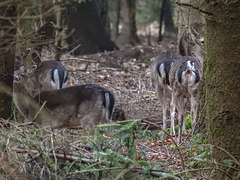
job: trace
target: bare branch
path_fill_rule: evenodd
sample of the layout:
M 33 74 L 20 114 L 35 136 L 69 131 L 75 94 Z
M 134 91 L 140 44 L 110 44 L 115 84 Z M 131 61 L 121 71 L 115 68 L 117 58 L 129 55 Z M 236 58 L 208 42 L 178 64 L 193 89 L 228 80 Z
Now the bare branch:
M 199 7 L 195 6 L 191 4 L 185 3 L 176 2 L 177 5 L 182 6 L 189 7 L 199 11 L 201 13 L 207 14 L 208 15 L 213 16 L 213 14 L 204 10 Z

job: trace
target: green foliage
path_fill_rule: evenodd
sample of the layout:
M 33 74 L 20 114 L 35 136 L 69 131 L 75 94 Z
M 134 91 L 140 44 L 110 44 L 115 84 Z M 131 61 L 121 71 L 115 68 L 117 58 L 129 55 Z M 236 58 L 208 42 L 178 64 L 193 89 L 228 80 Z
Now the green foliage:
M 24 150 L 24 154 L 18 154 L 18 156 L 14 157 L 15 161 L 16 169 L 25 169 L 28 175 L 39 177 L 41 173 L 45 179 L 100 179 L 112 177 L 114 179 L 121 173 L 128 169 L 122 176 L 123 179 L 152 179 L 151 171 L 153 170 L 163 169 L 163 167 L 167 167 L 165 163 L 160 161 L 157 163 L 148 162 L 143 155 L 139 157 L 137 154 L 145 152 L 136 149 L 136 141 L 140 139 L 148 139 L 152 137 L 160 137 L 164 135 L 158 131 L 153 134 L 152 132 L 140 127 L 140 120 L 129 120 L 108 124 L 102 124 L 90 130 L 91 135 L 87 136 L 82 136 L 63 131 L 59 131 L 53 132 L 49 129 L 44 130 L 36 129 L 31 126 L 27 125 L 16 124 L 16 126 L 12 126 L 6 131 L 0 132 L 1 139 L 0 144 L 2 152 L 8 153 L 8 150 L 13 151 L 14 147 Z M 60 159 L 58 154 L 66 154 Z M 71 154 L 74 158 L 67 157 Z M 87 157 L 91 160 L 86 161 L 86 157 Z M 91 154 L 92 159 L 87 156 Z M 87 155 L 83 152 L 90 152 Z M 22 127 L 18 129 L 17 127 Z M 83 145 L 87 147 L 82 147 Z
M 192 128 L 191 123 L 191 115 L 188 115 L 185 119 L 185 129 L 187 130 Z

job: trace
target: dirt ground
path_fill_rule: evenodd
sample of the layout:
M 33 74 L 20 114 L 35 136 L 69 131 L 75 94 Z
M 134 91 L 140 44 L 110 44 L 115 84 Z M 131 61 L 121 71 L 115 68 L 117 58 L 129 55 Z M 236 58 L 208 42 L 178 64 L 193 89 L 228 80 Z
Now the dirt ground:
M 95 83 L 112 90 L 116 96 L 117 102 L 116 101 L 115 112 L 113 118 L 116 121 L 120 120 L 141 119 L 141 125 L 151 130 L 158 129 L 162 126 L 162 114 L 160 104 L 156 96 L 153 87 L 152 89 L 150 67 L 151 63 L 157 55 L 166 51 L 170 48 L 176 49 L 177 51 L 176 43 L 172 43 L 168 38 L 160 44 L 156 44 L 152 46 L 143 45 L 130 48 L 123 50 L 79 56 L 80 57 L 74 57 L 68 54 L 63 57 L 61 61 L 67 69 L 69 73 L 69 85 L 71 86 L 89 83 Z M 171 145 L 174 145 L 173 140 L 176 142 L 176 137 L 167 137 L 163 140 L 155 139 L 154 141 L 138 142 L 137 147 L 139 149 L 146 149 L 146 157 L 151 161 L 166 160 L 169 164 L 169 168 L 174 167 L 174 169 L 178 169 L 181 165 L 179 158 L 179 154 L 170 148 Z M 170 127 L 170 118 L 168 121 L 168 127 Z M 189 140 L 189 137 L 184 140 Z
M 111 52 L 100 53 L 75 57 L 71 56 L 70 54 L 63 56 L 61 61 L 69 72 L 69 85 L 71 86 L 89 83 L 95 83 L 112 90 L 116 96 L 117 101 L 113 120 L 134 119 L 144 119 L 148 121 L 153 121 L 161 126 L 162 122 L 161 109 L 151 84 L 150 74 L 151 75 L 149 66 L 156 55 L 165 51 L 170 48 L 176 47 L 176 43 L 172 43 L 168 38 L 161 43 L 150 46 L 145 45 L 133 47 L 128 49 Z M 121 113 L 124 112 L 125 118 Z

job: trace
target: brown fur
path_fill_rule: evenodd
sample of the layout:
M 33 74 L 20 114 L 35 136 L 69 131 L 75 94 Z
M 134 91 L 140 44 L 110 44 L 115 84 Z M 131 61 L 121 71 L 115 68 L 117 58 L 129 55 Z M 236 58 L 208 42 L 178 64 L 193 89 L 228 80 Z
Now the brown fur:
M 50 91 L 46 91 L 39 93 L 33 98 L 31 90 L 35 86 L 37 86 L 37 82 L 35 76 L 33 76 L 34 72 L 34 69 L 30 70 L 28 69 L 26 72 L 21 74 L 19 82 L 14 82 L 14 100 L 17 104 L 17 106 L 21 106 L 20 110 L 25 117 L 29 120 L 34 122 L 41 127 L 45 126 L 49 126 L 52 128 L 62 128 L 80 126 L 84 128 L 89 128 L 100 123 L 105 123 L 110 122 L 111 117 L 115 101 L 113 93 L 106 89 L 100 86 L 91 84 L 72 87 L 67 88 L 63 89 Z M 42 109 L 41 107 L 45 101 L 46 103 Z
M 181 135 L 185 129 L 185 118 L 187 114 L 187 107 L 191 107 L 191 113 L 192 127 L 194 127 L 196 123 L 197 106 L 199 95 L 199 82 L 201 80 L 202 68 L 201 64 L 196 58 L 187 56 L 183 57 L 175 62 L 172 67 L 170 71 L 170 82 L 172 90 L 171 97 L 171 133 L 175 135 L 174 124 L 175 113 L 178 112 L 179 132 L 178 140 L 180 143 L 181 139 Z M 186 65 L 188 60 L 190 60 L 194 62 L 195 66 L 195 68 L 194 72 L 199 74 L 199 80 L 198 82 L 192 82 L 190 78 L 189 80 L 190 75 L 192 75 L 193 71 L 187 71 L 184 75 L 185 80 L 180 81 L 179 77 L 180 73 L 181 73 L 186 70 Z

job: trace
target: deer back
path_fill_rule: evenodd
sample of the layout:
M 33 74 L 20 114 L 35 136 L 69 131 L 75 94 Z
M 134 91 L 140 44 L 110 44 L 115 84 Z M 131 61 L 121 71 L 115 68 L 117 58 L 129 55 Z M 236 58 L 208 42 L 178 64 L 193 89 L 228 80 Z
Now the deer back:
M 162 92 L 160 91 L 166 91 L 166 93 L 164 96 L 170 97 L 171 92 L 169 85 L 170 87 L 170 80 L 169 76 L 170 70 L 174 61 L 180 57 L 173 51 L 168 51 L 168 52 L 158 55 L 153 62 L 151 66 L 151 74 L 152 84 L 158 96 L 159 97 Z
M 37 64 L 37 68 L 35 72 L 36 73 L 34 73 L 38 83 L 38 87 L 40 90 L 41 91 L 47 91 L 51 90 L 64 88 L 67 87 L 67 81 L 68 75 L 67 71 L 63 65 L 59 62 L 55 60 L 47 60 L 49 61 L 44 61 Z
M 41 103 L 46 102 L 45 107 L 50 112 L 47 118 L 45 117 L 39 117 L 36 122 L 41 126 L 45 126 L 47 125 L 53 128 L 59 128 L 68 127 L 81 126 L 84 128 L 89 128 L 101 123 L 106 123 L 111 122 L 112 113 L 114 108 L 115 100 L 114 94 L 110 91 L 100 86 L 92 84 L 87 84 L 85 85 L 70 87 L 64 89 L 52 91 L 48 91 L 40 93 L 40 95 L 35 97 L 36 102 L 39 99 Z M 55 121 L 52 120 L 55 119 Z

